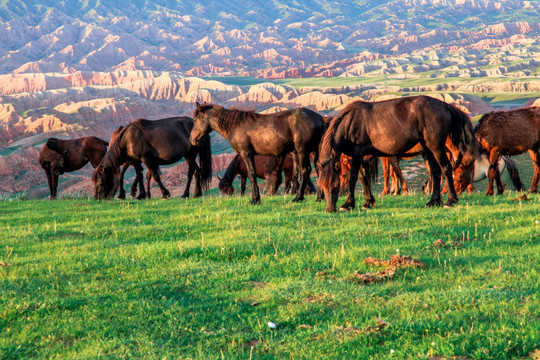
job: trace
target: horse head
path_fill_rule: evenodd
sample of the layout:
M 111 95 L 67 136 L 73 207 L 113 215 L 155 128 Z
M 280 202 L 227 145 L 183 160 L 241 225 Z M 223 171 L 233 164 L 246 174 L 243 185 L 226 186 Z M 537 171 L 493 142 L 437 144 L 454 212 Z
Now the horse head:
M 209 134 L 213 130 L 210 124 L 216 108 L 222 108 L 218 105 L 214 105 L 204 104 L 202 105 L 196 102 L 196 109 L 193 116 L 194 120 L 194 125 L 191 131 L 190 136 L 190 143 L 195 146 L 199 145 L 205 135 Z
M 465 154 L 462 159 L 459 165 L 454 168 L 453 179 L 454 177 L 454 187 L 458 195 L 464 191 L 472 184 L 474 179 L 475 161 L 469 154 Z
M 94 198 L 95 200 L 110 199 L 114 196 L 119 186 L 118 178 L 118 174 L 113 167 L 106 167 L 100 164 L 94 171 L 92 179 L 95 185 Z
M 230 182 L 224 178 L 218 177 L 219 181 L 219 189 L 222 194 L 227 195 L 233 195 L 234 191 L 234 188 Z
M 327 201 L 327 205 L 326 212 L 336 212 L 336 204 L 339 197 L 340 187 L 340 175 L 341 165 L 339 161 L 336 162 L 334 158 L 329 158 L 331 159 L 326 160 L 321 163 L 321 174 L 318 180 L 317 184 L 324 194 Z

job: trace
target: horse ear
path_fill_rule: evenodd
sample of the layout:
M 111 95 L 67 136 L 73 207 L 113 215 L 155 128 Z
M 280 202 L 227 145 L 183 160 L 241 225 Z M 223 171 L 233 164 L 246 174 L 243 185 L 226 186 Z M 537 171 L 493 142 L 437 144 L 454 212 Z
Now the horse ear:
M 200 105 L 197 101 L 196 103 L 196 106 L 199 111 L 203 110 L 202 109 L 201 103 Z

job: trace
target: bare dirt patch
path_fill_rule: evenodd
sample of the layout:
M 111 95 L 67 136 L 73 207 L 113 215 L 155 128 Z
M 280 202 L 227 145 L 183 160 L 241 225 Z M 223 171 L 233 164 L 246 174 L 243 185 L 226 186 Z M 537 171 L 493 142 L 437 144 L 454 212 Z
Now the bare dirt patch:
M 421 261 L 408 256 L 404 256 L 396 254 L 389 260 L 382 260 L 369 257 L 364 260 L 364 263 L 369 265 L 381 267 L 386 267 L 384 269 L 374 273 L 361 273 L 357 270 L 349 277 L 349 281 L 367 285 L 382 282 L 393 278 L 398 268 L 411 267 L 417 267 L 424 268 L 427 266 Z

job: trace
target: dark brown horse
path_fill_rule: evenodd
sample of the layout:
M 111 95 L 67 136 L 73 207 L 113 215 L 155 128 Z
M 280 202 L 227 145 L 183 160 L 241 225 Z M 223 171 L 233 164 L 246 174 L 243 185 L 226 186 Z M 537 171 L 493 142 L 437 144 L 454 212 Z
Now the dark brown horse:
M 458 199 L 452 182 L 452 167 L 445 150 L 445 141 L 450 136 L 452 142 L 462 152 L 469 152 L 475 156 L 479 151 L 470 120 L 466 114 L 449 104 L 427 96 L 400 98 L 378 102 L 369 102 L 357 101 L 350 104 L 333 119 L 325 135 L 321 152 L 321 157 L 323 170 L 319 179 L 319 186 L 324 190 L 327 203 L 327 211 L 335 211 L 339 193 L 339 160 L 342 152 L 352 157 L 348 197 L 340 209 L 347 210 L 355 207 L 354 189 L 363 160 L 365 155 L 387 156 L 400 156 L 419 143 L 423 148 L 430 165 L 434 191 L 431 199 L 425 206 L 441 205 L 440 183 L 441 171 L 446 179 L 450 179 L 449 193 L 446 206 L 452 206 Z M 376 203 L 371 191 L 370 176 L 361 176 L 364 189 L 365 200 L 364 207 L 369 207 Z M 369 175 L 369 166 L 364 171 Z
M 282 176 L 278 172 L 278 162 L 275 158 L 259 155 L 255 155 L 254 160 L 256 175 L 259 179 L 263 179 L 267 181 L 268 189 L 268 195 L 275 195 L 282 182 Z M 232 195 L 234 191 L 233 183 L 236 176 L 240 176 L 241 182 L 241 195 L 244 195 L 246 188 L 246 181 L 248 176 L 246 164 L 239 155 L 236 155 L 227 168 L 223 177 L 219 179 L 219 188 L 222 193 L 228 195 Z M 291 156 L 286 156 L 283 166 L 283 172 L 285 175 L 285 194 L 290 190 L 293 179 L 293 160 Z
M 235 151 L 240 154 L 247 166 L 249 178 L 252 184 L 252 204 L 260 204 L 260 195 L 255 173 L 254 156 L 256 154 L 280 158 L 278 168 L 281 174 L 285 155 L 296 150 L 301 171 L 301 179 L 300 188 L 293 201 L 304 201 L 304 193 L 311 170 L 310 157 L 311 152 L 318 153 L 318 148 L 323 131 L 323 121 L 320 115 L 306 108 L 301 108 L 270 114 L 260 114 L 250 111 L 230 110 L 218 105 L 202 105 L 196 103 L 197 107 L 194 114 L 195 124 L 190 139 L 192 144 L 198 144 L 203 137 L 214 130 L 227 139 Z
M 145 190 L 143 178 L 143 170 L 142 165 L 140 161 L 135 161 L 129 160 L 124 163 L 118 177 L 119 190 L 118 193 L 118 199 L 125 199 L 126 193 L 123 186 L 124 178 L 126 172 L 130 166 L 134 167 L 136 173 L 136 177 L 134 181 L 131 186 L 130 194 L 133 198 L 136 196 L 137 186 L 139 189 L 139 195 L 135 198 L 142 199 L 146 198 L 147 194 Z M 121 126 L 112 132 L 110 142 L 108 143 L 112 144 L 117 141 L 120 132 L 125 126 Z M 148 188 L 149 187 L 151 176 L 151 174 L 148 170 L 147 175 Z
M 141 119 L 130 123 L 119 132 L 117 141 L 112 144 L 101 162 L 94 172 L 93 179 L 95 186 L 95 199 L 109 199 L 113 197 L 118 187 L 118 175 L 121 165 L 127 161 L 137 161 L 145 164 L 161 190 L 163 198 L 169 197 L 170 193 L 163 185 L 160 177 L 159 166 L 171 164 L 185 158 L 188 165 L 188 181 L 182 197 L 189 198 L 189 189 L 194 174 L 196 180 L 195 197 L 202 195 L 201 188 L 207 189 L 211 178 L 211 149 L 209 136 L 204 137 L 198 146 L 192 146 L 189 141 L 189 136 L 193 127 L 193 120 L 188 117 L 177 117 L 153 121 Z M 200 166 L 195 162 L 197 155 L 199 155 Z
M 61 174 L 78 170 L 90 162 L 93 167 L 97 167 L 107 151 L 108 142 L 99 138 L 91 136 L 76 139 L 64 140 L 53 138 L 49 138 L 42 148 L 39 155 L 38 160 L 46 174 L 50 191 L 50 199 L 56 199 L 57 195 L 58 179 Z
M 530 192 L 534 193 L 538 191 L 538 183 L 540 179 L 540 107 L 530 107 L 507 111 L 498 111 L 485 114 L 480 120 L 475 129 L 475 134 L 483 149 L 487 152 L 489 161 L 489 168 L 488 172 L 489 182 L 486 195 L 493 195 L 493 182 L 496 181 L 497 189 L 497 194 L 502 194 L 504 190 L 500 174 L 499 163 L 501 156 L 505 155 L 509 156 L 521 154 L 528 151 L 533 163 L 534 170 L 534 174 L 531 185 Z M 471 182 L 470 180 L 473 176 L 473 168 L 469 167 L 467 170 L 460 169 L 463 182 Z

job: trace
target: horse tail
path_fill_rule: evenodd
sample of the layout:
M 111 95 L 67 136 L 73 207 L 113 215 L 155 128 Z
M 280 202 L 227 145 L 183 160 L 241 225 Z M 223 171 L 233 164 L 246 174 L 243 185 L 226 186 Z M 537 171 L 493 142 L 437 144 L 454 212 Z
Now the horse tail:
M 476 139 L 472 125 L 469 116 L 452 104 L 447 104 L 447 108 L 451 115 L 452 121 L 450 137 L 452 144 L 458 148 L 461 153 L 470 153 L 475 158 L 481 154 L 480 145 Z
M 204 190 L 209 190 L 210 184 L 212 177 L 212 166 L 211 143 L 210 135 L 206 135 L 203 139 L 202 143 L 200 145 L 199 158 L 199 162 L 201 170 L 201 185 Z
M 520 178 L 519 170 L 517 164 L 512 158 L 505 156 L 503 158 L 506 164 L 506 166 L 512 182 L 517 191 L 521 191 L 525 188 Z
M 363 160 L 363 165 L 365 169 L 369 172 L 371 184 L 377 181 L 378 179 L 378 167 L 379 157 L 372 155 L 368 156 L 365 156 Z

